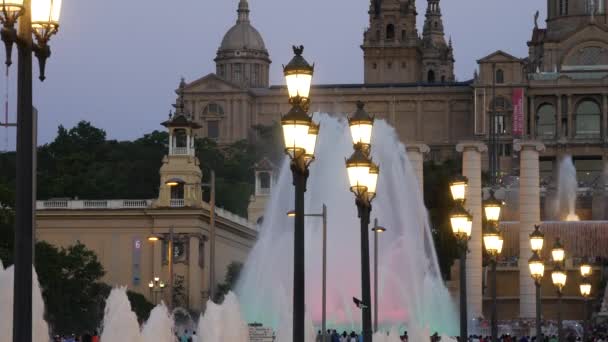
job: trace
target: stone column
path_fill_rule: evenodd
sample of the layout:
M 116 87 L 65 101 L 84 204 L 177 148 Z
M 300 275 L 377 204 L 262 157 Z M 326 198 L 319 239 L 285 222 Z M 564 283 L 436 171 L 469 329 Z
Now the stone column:
M 514 150 L 520 152 L 520 187 L 519 202 L 520 222 L 519 245 L 520 250 L 519 255 L 520 313 L 520 318 L 534 318 L 536 310 L 535 303 L 535 286 L 530 274 L 528 261 L 532 254 L 529 239 L 529 235 L 533 232 L 535 224 L 540 224 L 540 188 L 539 165 L 539 152 L 545 151 L 545 147 L 542 143 L 535 141 L 523 141 L 515 143 Z
M 189 306 L 191 310 L 201 311 L 202 307 L 201 290 L 202 292 L 202 272 L 199 263 L 199 236 L 191 235 L 189 239 L 188 280 L 188 292 Z
M 563 138 L 563 133 L 562 135 L 563 130 L 562 125 L 562 97 L 559 93 L 556 97 L 557 101 L 556 106 L 556 126 L 555 139 L 559 140 L 559 139 Z
M 601 129 L 602 137 L 604 141 L 608 140 L 608 95 L 604 94 L 602 94 L 602 124 Z
M 568 95 L 567 98 L 567 115 L 568 121 L 567 138 L 571 140 L 574 136 L 574 123 L 572 103 L 572 95 Z
M 424 174 L 423 176 L 424 168 L 423 170 L 424 154 L 431 152 L 429 146 L 425 144 L 414 143 L 412 144 L 407 144 L 406 147 L 407 154 L 413 169 L 418 181 L 420 187 L 420 191 L 421 195 L 424 195 Z
M 467 302 L 469 321 L 473 318 L 483 317 L 483 294 L 482 249 L 482 184 L 481 180 L 482 162 L 482 153 L 487 152 L 487 147 L 484 143 L 477 141 L 460 142 L 456 147 L 457 151 L 463 153 L 463 175 L 468 178 L 468 183 L 465 207 L 473 217 L 472 235 L 468 245 L 469 251 L 467 258 Z

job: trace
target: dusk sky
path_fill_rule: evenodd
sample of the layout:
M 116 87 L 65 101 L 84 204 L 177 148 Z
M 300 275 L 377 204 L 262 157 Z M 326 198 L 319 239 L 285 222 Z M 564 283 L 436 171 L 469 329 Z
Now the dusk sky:
M 38 66 L 34 59 L 34 104 L 39 110 L 39 144 L 47 143 L 55 137 L 58 124 L 70 127 L 83 119 L 106 131 L 109 138 L 122 140 L 137 138 L 156 129 L 164 129 L 159 123 L 165 120 L 175 98 L 174 90 L 182 76 L 189 82 L 215 71 L 214 57 L 223 35 L 236 21 L 237 0 L 128 0 L 83 1 L 63 0 L 60 32 L 51 41 L 52 55 L 47 64 L 47 79 L 43 84 L 38 81 Z M 364 29 L 368 24 L 368 0 L 250 0 L 251 21 L 263 36 L 272 61 L 270 76 L 272 85 L 283 83 L 281 65 L 288 62 L 292 55 L 291 44 L 305 44 L 305 57 L 316 64 L 314 83 L 361 83 L 363 78 L 361 43 Z M 477 60 L 498 49 L 520 57 L 528 55 L 526 43 L 532 33 L 534 12 L 541 10 L 539 26 L 544 26 L 546 0 L 442 0 L 441 4 L 446 35 L 452 37 L 455 51 L 457 80 L 472 79 Z M 15 121 L 16 62 L 10 70 L 9 121 Z M 14 149 L 14 129 L 0 129 L 0 150 Z M 421 34 L 427 0 L 417 0 L 419 33 Z M 4 98 L 6 79 L 0 82 L 1 97 Z

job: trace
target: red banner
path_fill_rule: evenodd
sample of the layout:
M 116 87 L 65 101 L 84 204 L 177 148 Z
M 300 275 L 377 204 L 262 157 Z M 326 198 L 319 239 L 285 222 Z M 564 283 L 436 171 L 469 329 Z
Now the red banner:
M 513 118 L 512 133 L 513 137 L 521 137 L 524 133 L 524 88 L 514 88 L 512 94 L 513 114 Z

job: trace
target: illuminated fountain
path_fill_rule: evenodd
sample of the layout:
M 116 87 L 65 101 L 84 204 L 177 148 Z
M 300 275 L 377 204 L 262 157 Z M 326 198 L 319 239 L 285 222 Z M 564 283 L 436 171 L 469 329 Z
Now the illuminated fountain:
M 441 276 L 420 188 L 405 151 L 394 130 L 385 121 L 377 120 L 374 128 L 372 156 L 381 169 L 372 216 L 389 229 L 379 238 L 379 324 L 383 331 L 406 329 L 413 340 L 426 340 L 433 332 L 455 336 L 458 330 L 458 321 L 452 302 Z M 312 164 L 306 196 L 306 211 L 318 212 L 324 202 L 328 208 L 327 328 L 360 331 L 361 312 L 352 302 L 352 297 L 361 297 L 360 264 L 360 228 L 353 197 L 350 192 L 344 159 L 352 153 L 352 143 L 346 122 L 322 114 L 314 117 L 322 123 L 316 154 L 316 161 Z M 278 336 L 290 336 L 282 332 L 291 329 L 291 317 L 293 270 L 293 220 L 285 214 L 292 209 L 294 195 L 290 170 L 286 161 L 266 211 L 259 239 L 246 264 L 236 290 L 244 317 L 247 322 L 257 322 L 276 329 Z M 314 324 L 319 327 L 321 320 L 322 220 L 306 220 L 306 307 Z
M 571 156 L 566 156 L 561 161 L 559 165 L 557 188 L 557 195 L 555 205 L 555 209 L 558 217 L 567 221 L 579 221 L 579 218 L 576 213 L 576 203 L 578 186 L 577 179 L 576 169 Z

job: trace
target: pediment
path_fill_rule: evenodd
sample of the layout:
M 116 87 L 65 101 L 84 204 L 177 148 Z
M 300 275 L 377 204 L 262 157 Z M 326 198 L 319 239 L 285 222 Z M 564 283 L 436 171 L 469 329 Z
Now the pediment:
M 513 63 L 521 63 L 522 59 L 516 57 L 501 50 L 498 50 L 489 55 L 478 60 L 477 62 L 481 64 L 482 63 L 491 63 L 495 62 L 506 63 L 510 62 Z
M 199 79 L 189 83 L 185 86 L 184 91 L 186 93 L 194 93 L 217 92 L 230 92 L 241 91 L 245 90 L 241 87 L 225 80 L 213 73 L 211 73 Z

